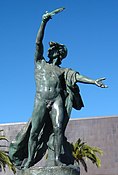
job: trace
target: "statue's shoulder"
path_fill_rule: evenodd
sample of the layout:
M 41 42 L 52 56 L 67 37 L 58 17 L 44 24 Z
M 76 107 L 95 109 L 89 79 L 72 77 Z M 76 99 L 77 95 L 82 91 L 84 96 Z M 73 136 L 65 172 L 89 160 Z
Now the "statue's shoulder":
M 45 65 L 47 63 L 45 59 L 44 58 L 36 61 L 35 62 L 35 66 L 37 67 Z
M 76 71 L 70 68 L 64 68 L 64 70 L 65 76 L 75 74 L 76 72 Z

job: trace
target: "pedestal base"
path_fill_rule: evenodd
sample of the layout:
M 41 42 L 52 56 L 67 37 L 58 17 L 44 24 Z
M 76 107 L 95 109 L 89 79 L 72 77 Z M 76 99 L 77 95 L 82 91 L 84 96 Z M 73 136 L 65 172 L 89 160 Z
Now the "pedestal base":
M 78 169 L 74 168 L 74 165 L 73 167 L 67 166 L 56 166 L 52 167 L 45 167 L 41 168 L 43 167 L 36 168 L 38 167 L 32 168 L 30 168 L 25 170 L 21 170 L 16 174 L 19 175 L 80 175 L 80 171 L 78 167 Z

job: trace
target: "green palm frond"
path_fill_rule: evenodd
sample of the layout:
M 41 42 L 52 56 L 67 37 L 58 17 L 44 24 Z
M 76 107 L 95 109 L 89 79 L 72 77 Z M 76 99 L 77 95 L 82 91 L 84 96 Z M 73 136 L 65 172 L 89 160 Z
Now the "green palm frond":
M 8 141 L 6 137 L 4 136 L 0 136 L 0 140 L 4 140 Z
M 3 151 L 0 151 L 0 167 L 5 171 L 6 164 L 9 168 L 10 169 L 14 172 L 15 175 L 16 171 L 15 168 L 11 161 L 10 160 L 9 156 Z
M 84 168 L 87 173 L 88 170 L 87 165 L 84 159 L 80 159 L 80 161 Z
M 71 144 L 73 147 L 72 152 L 73 156 L 78 163 L 79 164 L 81 163 L 83 166 L 86 172 L 87 172 L 87 167 L 86 160 L 88 159 L 92 161 L 92 163 L 96 164 L 97 167 L 100 167 L 101 165 L 101 161 L 99 157 L 97 156 L 99 155 L 103 155 L 103 151 L 99 148 L 97 147 L 93 147 L 86 144 L 86 142 L 82 142 L 80 138 L 73 144 L 72 142 Z
M 0 167 L 4 172 L 5 170 L 6 164 L 9 168 L 10 169 L 11 169 L 15 175 L 16 172 L 15 167 L 11 161 L 9 157 L 7 152 L 5 151 L 0 150 Z M 0 136 L 0 140 L 2 140 L 5 141 L 3 140 L 8 141 L 5 136 Z M 4 130 L 0 130 L 0 132 L 2 131 Z M 1 148 L 2 146 L 3 145 L 0 146 Z
M 92 147 L 92 150 L 100 155 L 103 155 L 103 152 L 100 148 L 96 147 Z

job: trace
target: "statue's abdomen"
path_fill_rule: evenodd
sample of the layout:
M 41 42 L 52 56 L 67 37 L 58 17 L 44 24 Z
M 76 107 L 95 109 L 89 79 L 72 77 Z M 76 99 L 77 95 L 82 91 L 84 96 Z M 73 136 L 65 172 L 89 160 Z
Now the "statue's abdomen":
M 38 69 L 35 71 L 36 87 L 36 92 L 37 96 L 38 96 L 44 99 L 48 100 L 52 100 L 58 96 L 60 92 L 61 89 L 59 75 L 52 69 L 48 69 L 44 67 L 40 69 Z

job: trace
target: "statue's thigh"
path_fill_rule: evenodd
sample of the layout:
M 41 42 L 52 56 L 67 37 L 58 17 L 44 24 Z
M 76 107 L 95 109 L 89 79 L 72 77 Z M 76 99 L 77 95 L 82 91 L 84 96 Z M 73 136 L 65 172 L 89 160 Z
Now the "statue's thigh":
M 39 128 L 39 131 L 42 126 L 45 119 L 46 108 L 46 104 L 42 101 L 38 101 L 40 102 L 36 101 L 38 102 L 35 104 L 32 116 L 32 128 Z
M 52 107 L 51 114 L 51 118 L 53 126 L 54 127 L 62 127 L 63 120 L 64 116 L 63 107 L 63 103 L 61 98 L 58 98 L 54 103 Z

